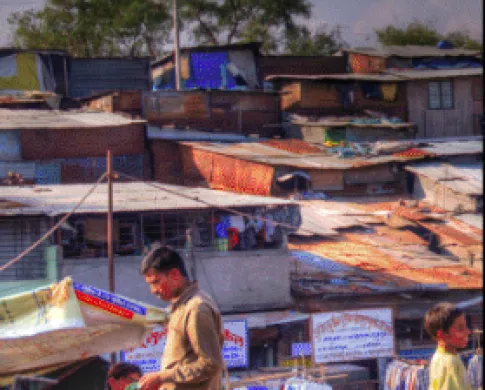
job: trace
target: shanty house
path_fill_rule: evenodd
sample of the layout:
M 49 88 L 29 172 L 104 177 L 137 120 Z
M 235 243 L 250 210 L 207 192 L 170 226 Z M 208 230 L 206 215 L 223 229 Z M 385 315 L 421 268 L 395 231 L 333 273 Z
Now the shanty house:
M 16 48 L 2 48 L 0 51 L 0 95 L 9 94 L 21 94 L 27 91 L 39 91 L 44 92 L 49 91 L 64 95 L 67 95 L 68 83 L 68 57 L 66 52 L 57 50 L 24 50 Z
M 480 52 L 475 50 L 471 50 L 449 47 L 451 46 L 440 42 L 436 47 L 432 46 L 405 45 L 401 46 L 394 45 L 384 46 L 378 49 L 369 47 L 342 49 L 341 53 L 346 59 L 348 71 L 352 73 L 380 73 L 390 69 L 398 70 L 411 69 L 449 69 L 478 68 L 482 68 L 482 63 L 479 57 Z
M 453 137 L 479 135 L 483 135 L 483 68 L 443 69 L 435 69 L 388 70 L 387 73 L 400 77 L 406 81 L 407 97 L 407 104 L 409 115 L 409 120 L 417 124 L 417 138 Z
M 258 310 L 287 308 L 291 305 L 289 281 L 290 257 L 287 248 L 287 231 L 298 227 L 300 223 L 299 207 L 293 202 L 280 199 L 232 194 L 207 189 L 179 187 L 151 182 L 138 182 L 126 183 L 116 182 L 113 189 L 115 276 L 116 292 L 141 301 L 159 303 L 150 293 L 138 270 L 142 255 L 157 242 L 168 244 L 180 250 L 185 256 L 189 273 L 214 297 L 223 312 L 240 312 Z M 63 250 L 47 253 L 41 246 L 0 274 L 1 282 L 7 282 L 9 292 L 14 281 L 20 288 L 25 280 L 45 279 L 47 263 L 63 277 L 70 275 L 77 281 L 107 289 L 108 278 L 106 218 L 107 208 L 107 183 L 99 185 L 80 207 L 74 212 L 51 240 L 41 245 L 55 245 Z M 1 246 L 3 250 L 2 265 L 19 254 L 36 240 L 63 216 L 72 211 L 77 203 L 92 185 L 79 184 L 75 185 L 61 185 L 0 187 L 2 233 L 5 238 Z M 247 218 L 231 211 L 248 214 Z M 283 227 L 276 225 L 277 221 L 283 223 Z
M 143 179 L 145 170 L 145 121 L 128 119 L 119 115 L 95 112 L 40 110 L 18 110 L 0 109 L 0 173 L 2 180 L 10 172 L 20 173 L 25 183 L 36 183 L 49 184 L 95 182 L 106 169 L 106 150 L 111 148 L 114 158 L 114 169 Z
M 181 85 L 181 89 L 211 89 L 235 90 L 247 89 L 252 90 L 261 89 L 261 81 L 258 74 L 257 65 L 261 43 L 255 42 L 253 43 L 210 46 L 184 47 L 180 49 Z M 172 53 L 167 56 L 151 63 L 153 86 L 154 90 L 175 89 L 175 68 L 174 54 Z
M 425 200 L 429 203 L 450 211 L 478 213 L 476 212 L 483 212 L 483 162 L 478 162 L 474 164 L 455 164 L 433 162 L 429 163 L 418 163 L 406 166 L 406 170 L 413 174 L 414 180 L 412 194 L 416 199 Z
M 483 226 L 472 226 L 447 211 L 423 201 L 417 202 L 404 195 L 400 195 L 369 199 L 355 197 L 350 200 L 345 199 L 301 201 L 302 227 L 315 232 L 314 236 L 297 231 L 290 235 L 289 247 L 294 258 L 292 270 L 292 293 L 297 311 L 312 313 L 392 307 L 394 311 L 394 332 L 396 343 L 396 355 L 403 356 L 428 349 L 430 358 L 436 346 L 423 329 L 424 313 L 435 304 L 444 300 L 465 305 L 469 325 L 474 329 L 482 329 L 483 250 Z M 308 327 L 300 325 L 299 331 L 290 333 L 281 338 L 278 345 L 278 352 L 291 357 L 293 343 L 311 343 L 311 336 Z M 477 219 L 483 221 L 483 215 L 479 214 Z
M 405 81 L 406 97 L 405 97 L 409 121 L 417 124 L 417 138 L 451 137 L 483 134 L 483 65 L 478 51 L 454 48 L 445 42 L 440 42 L 437 47 L 408 45 L 402 46 L 386 46 L 380 49 L 365 48 L 359 49 L 343 49 L 349 71 L 358 74 L 384 74 L 396 76 Z
M 357 113 L 361 114 L 365 110 L 377 111 L 390 117 L 398 117 L 403 121 L 407 121 L 406 108 L 407 100 L 405 87 L 401 78 L 391 75 L 361 74 L 348 74 L 288 75 L 284 74 L 267 75 L 265 80 L 273 82 L 274 88 L 282 93 L 281 107 L 283 112 L 309 116 L 338 115 Z
M 170 91 L 160 90 L 156 91 L 145 92 L 142 97 L 143 113 L 149 124 L 161 127 L 171 127 L 181 129 L 188 129 L 201 130 L 213 133 L 224 132 L 229 132 L 240 135 L 246 135 L 253 134 L 259 137 L 270 137 L 280 134 L 281 113 L 280 108 L 280 96 L 275 92 L 268 92 L 261 90 L 242 91 L 236 90 L 212 90 L 208 91 L 192 90 Z
M 248 143 L 220 144 L 213 142 L 178 142 L 183 168 L 183 174 L 188 183 L 209 186 L 215 189 L 221 189 L 241 193 L 263 195 L 286 195 L 311 189 L 318 192 L 322 191 L 331 195 L 384 194 L 396 193 L 406 189 L 406 176 L 401 167 L 408 162 L 430 159 L 449 159 L 458 156 L 469 156 L 476 161 L 483 153 L 483 147 L 480 140 L 446 142 L 442 139 L 438 141 L 421 145 L 408 141 L 397 141 L 375 144 L 372 150 L 348 151 L 350 155 L 345 156 L 345 150 L 338 147 L 326 147 L 294 139 L 292 140 L 272 140 Z

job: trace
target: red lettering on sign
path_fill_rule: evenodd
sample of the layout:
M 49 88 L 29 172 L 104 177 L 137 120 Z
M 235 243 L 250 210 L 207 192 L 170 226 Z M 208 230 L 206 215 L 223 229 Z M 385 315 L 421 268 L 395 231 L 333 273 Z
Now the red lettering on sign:
M 225 329 L 224 336 L 225 336 L 225 340 L 228 341 L 232 342 L 237 345 L 241 347 L 245 346 L 244 345 L 244 338 L 235 334 L 231 333 L 228 329 Z
M 94 306 L 113 314 L 114 314 L 127 319 L 133 319 L 134 313 L 126 309 L 110 303 L 77 290 L 74 291 L 79 301 L 83 302 L 92 306 Z

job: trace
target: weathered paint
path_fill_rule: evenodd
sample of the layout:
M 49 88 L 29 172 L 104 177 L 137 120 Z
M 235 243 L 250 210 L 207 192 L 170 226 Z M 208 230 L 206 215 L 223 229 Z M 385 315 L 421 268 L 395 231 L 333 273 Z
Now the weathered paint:
M 111 149 L 114 156 L 127 155 L 138 155 L 144 153 L 144 146 L 145 124 L 133 124 L 131 125 L 112 127 L 106 127 L 94 129 L 64 129 L 26 130 L 22 130 L 20 136 L 22 152 L 22 158 L 25 160 L 52 160 L 58 158 L 83 158 L 87 156 L 94 157 L 106 157 L 106 149 Z
M 428 81 L 411 81 L 407 83 L 407 87 L 409 114 L 409 120 L 417 124 L 417 138 L 427 138 L 450 137 L 476 135 L 478 130 L 474 121 L 475 106 L 472 91 L 474 78 L 453 78 L 453 108 L 445 110 L 438 109 L 428 110 Z
M 20 134 L 19 130 L 14 130 L 10 131 L 0 131 L 0 161 L 17 161 L 21 160 Z

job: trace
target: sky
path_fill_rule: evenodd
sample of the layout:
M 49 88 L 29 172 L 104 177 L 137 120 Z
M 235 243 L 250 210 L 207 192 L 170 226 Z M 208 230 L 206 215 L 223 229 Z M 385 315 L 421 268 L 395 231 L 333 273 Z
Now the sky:
M 390 24 L 401 27 L 414 20 L 432 23 L 441 34 L 456 30 L 467 29 L 473 38 L 482 41 L 483 27 L 483 0 L 312 0 L 312 19 L 304 22 L 314 30 L 322 27 L 333 28 L 339 24 L 343 38 L 353 46 L 375 46 L 376 43 L 374 29 Z M 0 0 L 0 47 L 10 46 L 11 40 L 11 32 L 7 23 L 7 17 L 12 12 L 42 8 L 47 0 Z M 181 41 L 182 45 L 192 44 L 186 35 L 182 35 Z

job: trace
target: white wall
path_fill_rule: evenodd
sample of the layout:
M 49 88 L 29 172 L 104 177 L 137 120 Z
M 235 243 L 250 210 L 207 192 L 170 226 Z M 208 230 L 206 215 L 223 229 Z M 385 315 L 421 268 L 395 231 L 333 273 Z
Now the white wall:
M 194 253 L 195 263 L 195 273 L 202 289 L 215 298 L 221 311 L 225 313 L 286 308 L 291 306 L 290 285 L 290 265 L 291 257 L 287 249 L 267 250 L 255 251 L 211 252 L 198 252 Z M 151 294 L 148 287 L 138 270 L 142 256 L 119 257 L 115 256 L 115 291 L 120 294 L 133 299 L 159 306 L 167 305 Z M 108 263 L 107 258 L 89 258 L 79 259 L 69 258 L 62 261 L 61 270 L 61 277 L 72 276 L 72 280 L 108 290 Z M 190 257 L 187 256 L 189 271 L 191 267 Z

